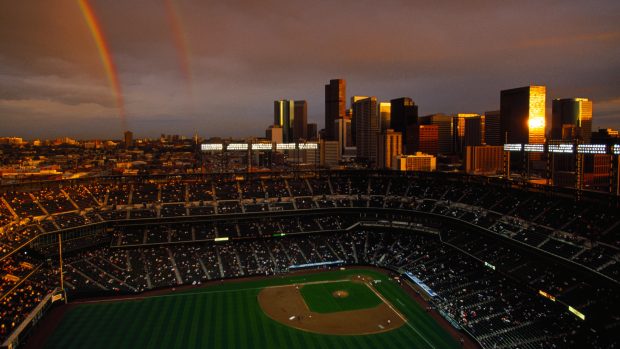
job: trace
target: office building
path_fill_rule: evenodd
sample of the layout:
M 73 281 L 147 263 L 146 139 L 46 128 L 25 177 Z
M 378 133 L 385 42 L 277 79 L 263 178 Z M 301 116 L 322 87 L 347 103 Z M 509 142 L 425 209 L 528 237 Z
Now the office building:
M 333 141 L 321 140 L 319 148 L 320 148 L 320 165 L 324 167 L 333 167 L 338 166 L 341 158 L 341 154 L 340 145 L 338 141 Z
M 308 139 L 307 134 L 307 102 L 304 100 L 294 101 L 294 118 L 292 124 L 292 141 L 296 142 Z
M 609 145 L 620 144 L 620 131 L 609 128 L 605 129 L 600 129 L 596 132 L 592 133 L 592 137 L 591 142 L 593 144 L 605 144 Z
M 380 121 L 377 107 L 378 107 L 376 97 L 369 97 L 355 101 L 353 105 L 353 118 L 356 123 L 355 131 L 356 135 L 357 158 L 362 161 L 366 161 L 371 168 L 376 163 L 377 157 L 377 134 L 380 130 Z
M 409 152 L 420 152 L 435 155 L 440 152 L 440 142 L 439 137 L 440 125 L 418 125 L 414 124 L 409 126 L 407 134 L 409 138 L 407 142 L 410 148 Z
M 351 136 L 350 134 L 351 130 L 351 120 L 347 118 L 340 118 L 335 121 L 335 128 L 338 134 L 338 138 L 337 140 L 340 144 L 341 152 L 344 152 L 345 147 L 347 147 L 350 142 Z
M 402 148 L 402 134 L 391 129 L 386 130 L 381 132 L 376 136 L 378 137 L 377 144 L 378 148 L 377 153 L 377 168 L 383 168 L 392 169 L 392 162 L 395 156 L 401 155 L 403 153 Z
M 454 129 L 453 132 L 453 153 L 462 154 L 467 146 L 474 146 L 482 144 L 482 120 L 479 114 L 465 113 L 459 113 L 454 117 L 453 124 Z
M 436 156 L 431 155 L 418 152 L 413 155 L 400 155 L 395 157 L 392 166 L 392 170 L 405 171 L 423 171 L 428 172 L 436 170 Z
M 545 110 L 546 86 L 527 86 L 525 87 L 510 89 L 501 91 L 500 102 L 501 136 L 504 143 L 535 144 L 541 144 L 545 142 Z
M 279 100 L 274 102 L 274 125 L 278 125 L 282 128 L 282 132 L 283 142 L 287 143 L 293 141 L 293 127 L 295 115 L 295 102 L 292 100 Z
M 368 96 L 352 96 L 350 101 L 351 105 L 350 112 L 346 115 L 350 115 L 351 123 L 351 145 L 349 146 L 356 146 L 357 142 L 356 138 L 357 136 L 357 120 L 353 106 L 355 105 L 355 103 L 361 100 L 369 98 Z
M 384 131 L 391 128 L 391 107 L 390 102 L 380 102 L 379 105 L 379 112 L 381 127 L 381 131 Z
M 307 135 L 306 135 L 308 140 L 317 140 L 318 138 L 318 127 L 316 123 L 310 123 L 308 124 L 307 125 Z
M 467 146 L 465 149 L 465 172 L 469 174 L 478 175 L 495 175 L 502 174 L 504 170 L 504 153 L 503 146 Z
M 584 156 L 583 172 L 582 177 L 583 183 L 583 187 L 591 190 L 608 191 L 610 183 L 610 179 L 609 175 L 611 166 L 613 166 L 610 156 L 603 154 L 592 154 L 594 155 Z
M 124 140 L 125 148 L 128 148 L 133 147 L 133 132 L 129 131 L 125 131 L 124 134 Z
M 267 128 L 266 133 L 266 138 L 272 142 L 273 143 L 283 143 L 283 128 L 278 125 L 272 125 Z
M 495 111 L 488 111 L 484 113 L 483 124 L 483 130 L 484 144 L 494 146 L 503 145 L 501 134 L 501 124 L 500 111 L 499 110 Z
M 346 82 L 342 79 L 332 79 L 325 87 L 325 138 L 328 140 L 337 140 L 337 134 L 334 128 L 334 122 L 336 119 L 345 117 L 346 101 Z
M 592 133 L 592 102 L 586 98 L 566 98 L 562 99 L 554 99 L 552 102 L 552 107 L 551 130 L 550 135 L 551 139 L 560 140 L 579 140 L 585 143 L 591 143 Z
M 453 124 L 453 117 L 449 115 L 441 114 L 431 114 L 433 115 L 424 116 L 419 118 L 419 124 L 424 125 L 436 125 L 438 129 L 438 141 L 437 139 L 438 153 L 443 154 L 448 154 L 452 153 L 453 149 L 453 130 L 454 132 Z
M 409 148 L 407 141 L 409 139 L 407 135 L 407 128 L 412 125 L 417 124 L 418 120 L 418 107 L 410 97 L 403 97 L 402 98 L 392 99 L 390 102 L 391 109 L 390 118 L 390 128 L 394 129 L 394 131 L 402 133 L 402 138 L 405 143 L 404 146 L 404 151 L 411 152 L 415 151 Z

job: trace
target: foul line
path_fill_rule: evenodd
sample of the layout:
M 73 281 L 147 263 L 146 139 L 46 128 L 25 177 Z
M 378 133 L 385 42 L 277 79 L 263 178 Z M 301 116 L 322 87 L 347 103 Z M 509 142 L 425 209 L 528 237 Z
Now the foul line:
M 406 325 L 416 332 L 431 348 L 435 349 L 435 347 L 427 340 L 425 336 L 422 335 L 416 328 L 412 326 L 408 320 L 398 311 L 392 306 L 390 302 L 388 302 L 386 298 L 385 298 L 370 284 L 366 283 L 366 286 L 376 295 L 393 311 L 404 321 Z

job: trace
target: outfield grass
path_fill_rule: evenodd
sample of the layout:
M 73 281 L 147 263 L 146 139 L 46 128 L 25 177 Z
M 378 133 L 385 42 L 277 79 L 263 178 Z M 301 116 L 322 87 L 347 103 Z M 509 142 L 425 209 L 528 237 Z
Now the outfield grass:
M 335 282 L 305 285 L 299 290 L 310 310 L 319 313 L 329 313 L 343 311 L 371 308 L 379 305 L 382 301 L 364 284 L 347 281 Z M 333 296 L 333 292 L 340 290 L 348 292 L 348 297 L 342 298 L 337 298 Z
M 284 348 L 319 348 L 323 349 L 340 348 L 348 349 L 395 348 L 425 348 L 448 349 L 461 347 L 428 314 L 395 283 L 382 274 L 374 271 L 347 270 L 300 276 L 294 276 L 239 283 L 227 283 L 138 300 L 81 304 L 68 311 L 46 343 L 45 348 L 86 348 L 90 349 L 103 348 L 243 348 L 263 349 Z M 408 323 L 393 331 L 378 334 L 358 336 L 339 336 L 315 334 L 291 328 L 269 318 L 261 310 L 256 297 L 262 287 L 325 280 L 337 280 L 359 274 L 364 274 L 382 282 L 376 284 L 375 288 L 406 316 Z

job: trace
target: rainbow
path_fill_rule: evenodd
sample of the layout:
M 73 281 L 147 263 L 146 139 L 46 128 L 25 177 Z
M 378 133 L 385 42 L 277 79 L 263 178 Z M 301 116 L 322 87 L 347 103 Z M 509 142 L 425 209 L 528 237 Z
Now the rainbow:
M 188 91 L 191 96 L 192 90 L 192 74 L 190 62 L 190 56 L 188 42 L 187 38 L 183 29 L 180 13 L 176 5 L 174 0 L 164 0 L 168 22 L 172 31 L 174 44 L 176 48 L 181 72 L 186 83 Z
M 88 0 L 77 0 L 84 18 L 90 30 L 92 36 L 95 42 L 111 88 L 116 98 L 116 104 L 122 124 L 123 130 L 127 130 L 124 101 L 121 86 L 118 77 L 118 73 L 110 50 L 99 22 L 96 16 L 93 8 L 90 4 Z

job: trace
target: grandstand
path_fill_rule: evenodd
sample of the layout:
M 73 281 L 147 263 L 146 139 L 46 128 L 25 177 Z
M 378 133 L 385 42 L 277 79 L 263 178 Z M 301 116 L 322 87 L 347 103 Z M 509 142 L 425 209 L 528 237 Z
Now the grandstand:
M 209 284 L 213 281 L 280 274 L 294 266 L 313 266 L 337 261 L 337 266 L 372 266 L 409 280 L 408 284 L 427 300 L 427 304 L 457 330 L 483 348 L 611 348 L 619 346 L 615 334 L 620 324 L 620 211 L 616 197 L 584 193 L 577 202 L 571 192 L 542 186 L 524 186 L 488 178 L 440 174 L 404 174 L 389 172 L 345 171 L 341 172 L 296 172 L 249 174 L 222 174 L 166 177 L 110 177 L 76 181 L 38 183 L 2 188 L 0 203 L 0 262 L 5 280 L 1 288 L 0 339 L 6 346 L 27 341 L 28 336 L 37 332 L 36 320 L 56 307 L 64 290 L 69 301 L 87 298 L 139 294 L 146 291 L 183 286 Z M 62 243 L 62 286 L 60 276 L 59 239 Z

